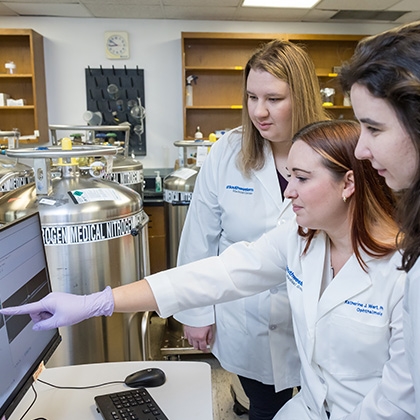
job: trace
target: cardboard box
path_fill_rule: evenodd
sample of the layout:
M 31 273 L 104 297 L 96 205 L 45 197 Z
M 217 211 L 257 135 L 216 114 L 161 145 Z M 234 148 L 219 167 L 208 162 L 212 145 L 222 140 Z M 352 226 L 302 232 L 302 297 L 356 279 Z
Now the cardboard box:
M 7 106 L 22 106 L 26 105 L 26 100 L 24 99 L 7 99 Z

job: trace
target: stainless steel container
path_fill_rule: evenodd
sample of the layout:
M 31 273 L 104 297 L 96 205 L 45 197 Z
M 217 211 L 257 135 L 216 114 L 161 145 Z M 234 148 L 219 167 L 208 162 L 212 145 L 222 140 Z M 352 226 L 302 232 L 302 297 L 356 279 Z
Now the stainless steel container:
M 83 126 L 61 125 L 49 125 L 51 133 L 53 145 L 58 145 L 59 141 L 57 135 L 57 131 L 62 130 L 80 131 L 84 132 L 85 136 L 84 142 L 87 144 L 96 144 L 96 132 L 105 133 L 124 132 L 125 138 L 123 146 L 118 154 L 112 157 L 112 170 L 108 173 L 104 174 L 104 178 L 113 181 L 131 188 L 135 191 L 140 194 L 143 200 L 144 182 L 143 164 L 133 157 L 128 156 L 130 132 L 130 127 L 122 125 L 120 126 Z
M 184 166 L 176 170 L 164 178 L 163 183 L 163 189 L 164 209 L 167 232 L 168 267 L 175 267 L 177 262 L 177 258 L 179 243 L 188 208 L 191 201 L 195 183 L 201 164 L 186 166 L 187 162 L 187 148 L 210 147 L 214 144 L 208 141 L 193 142 L 191 141 L 178 141 L 173 143 L 177 147 L 182 148 L 183 156 L 182 160 Z
M 192 196 L 197 175 L 199 171 L 199 167 L 194 166 L 189 168 L 184 167 L 177 170 L 166 176 L 163 181 L 163 189 L 164 211 L 165 221 L 167 229 L 167 241 L 168 259 L 167 263 L 169 268 L 176 267 L 177 263 L 177 258 L 179 243 L 184 223 Z
M 5 150 L 2 150 L 2 154 L 0 156 L 0 197 L 7 192 L 28 184 L 34 181 L 33 172 L 31 167 L 22 163 L 20 163 L 16 160 L 5 155 Z M 20 133 L 17 131 L 0 131 L 0 138 L 8 138 L 8 148 L 12 148 L 19 147 L 19 139 Z
M 112 287 L 130 283 L 144 277 L 149 271 L 147 215 L 143 210 L 141 196 L 131 189 L 109 181 L 81 174 L 71 157 L 97 155 L 114 155 L 118 150 L 114 147 L 83 146 L 72 150 L 61 151 L 57 147 L 46 150 L 23 149 L 8 152 L 11 156 L 33 158 L 37 184 L 27 185 L 0 198 L 0 222 L 5 223 L 35 211 L 40 212 L 43 235 L 53 290 L 78 294 L 87 294 L 102 290 L 108 285 Z M 141 314 L 116 314 L 111 317 L 101 317 L 87 320 L 77 325 L 59 329 L 64 339 L 49 364 L 53 366 L 99 362 L 133 360 L 142 360 L 140 324 Z M 59 159 L 56 176 L 50 177 L 50 158 Z

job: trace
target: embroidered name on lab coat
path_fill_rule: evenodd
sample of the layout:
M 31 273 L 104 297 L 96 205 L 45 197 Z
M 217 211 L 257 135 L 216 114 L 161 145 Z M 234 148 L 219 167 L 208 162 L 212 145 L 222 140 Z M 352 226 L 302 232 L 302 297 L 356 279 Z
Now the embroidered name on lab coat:
M 356 301 L 346 300 L 344 303 L 348 305 L 354 306 L 356 310 L 356 312 L 375 315 L 379 316 L 383 316 L 383 306 L 379 305 L 375 305 L 368 303 L 363 303 Z
M 247 188 L 238 186 L 228 185 L 226 187 L 227 190 L 232 190 L 232 192 L 236 193 L 252 195 L 254 193 L 254 189 L 252 188 Z
M 288 281 L 294 286 L 300 290 L 302 290 L 303 285 L 303 281 L 297 278 L 297 277 L 293 271 L 287 266 L 286 271 L 286 276 Z

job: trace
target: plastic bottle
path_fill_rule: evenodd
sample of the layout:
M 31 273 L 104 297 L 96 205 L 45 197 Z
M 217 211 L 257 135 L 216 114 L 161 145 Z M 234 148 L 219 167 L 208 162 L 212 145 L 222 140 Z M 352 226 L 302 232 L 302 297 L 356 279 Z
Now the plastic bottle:
M 197 76 L 191 75 L 187 77 L 186 81 L 186 106 L 193 106 L 193 89 L 192 85 L 193 81 L 196 85 L 196 79 L 199 77 Z
M 155 191 L 158 192 L 162 192 L 162 180 L 160 176 L 160 171 L 155 171 L 156 175 L 157 174 L 155 178 Z
M 216 133 L 210 133 L 209 136 L 209 141 L 212 142 L 216 142 L 217 138 L 215 134 Z
M 198 125 L 194 136 L 195 140 L 202 140 L 203 138 L 203 134 L 200 130 L 200 128 Z
M 187 81 L 186 88 L 186 106 L 192 106 L 193 104 L 193 89 L 191 83 L 188 83 Z

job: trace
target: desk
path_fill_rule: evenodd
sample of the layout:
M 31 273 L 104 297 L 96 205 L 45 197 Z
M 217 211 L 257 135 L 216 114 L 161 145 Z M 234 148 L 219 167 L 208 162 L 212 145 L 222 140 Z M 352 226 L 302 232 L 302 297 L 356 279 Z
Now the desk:
M 146 388 L 170 420 L 212 420 L 212 405 L 210 365 L 204 362 L 158 361 L 136 362 L 102 363 L 95 364 L 48 368 L 40 374 L 40 379 L 61 386 L 81 386 L 92 385 L 115 380 L 124 380 L 126 376 L 138 370 L 153 367 L 161 368 L 166 374 L 166 383 L 158 388 Z M 62 390 L 50 387 L 38 382 L 35 386 L 38 394 L 35 404 L 24 419 L 29 420 L 44 416 L 48 420 L 102 420 L 101 415 L 97 412 L 94 400 L 94 396 L 130 389 L 123 384 L 115 384 L 92 389 L 78 390 Z M 23 399 L 13 413 L 9 420 L 19 420 L 21 416 L 33 401 L 34 391 L 30 388 Z

